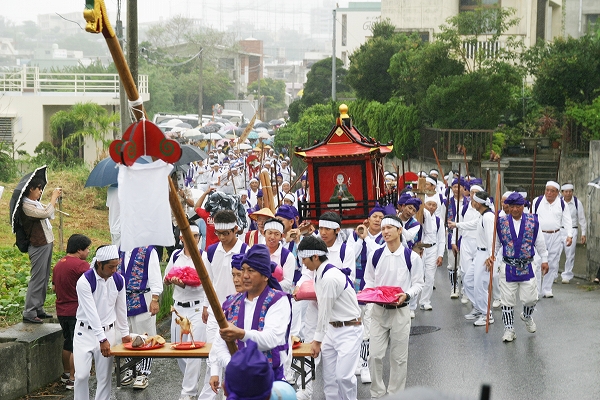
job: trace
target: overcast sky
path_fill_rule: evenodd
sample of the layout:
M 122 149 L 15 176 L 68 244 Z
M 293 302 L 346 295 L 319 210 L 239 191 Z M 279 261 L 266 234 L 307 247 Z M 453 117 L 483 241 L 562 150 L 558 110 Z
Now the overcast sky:
M 156 21 L 160 19 L 180 15 L 193 17 L 205 15 L 212 23 L 212 28 L 219 29 L 237 20 L 247 21 L 268 20 L 273 25 L 273 20 L 278 20 L 277 26 L 286 26 L 306 23 L 302 20 L 310 18 L 310 9 L 315 8 L 322 8 L 324 15 L 330 16 L 334 3 L 338 3 L 340 7 L 348 6 L 348 0 L 223 0 L 219 1 L 211 0 L 138 0 L 138 21 L 142 23 Z M 18 23 L 28 20 L 37 21 L 37 14 L 78 12 L 84 10 L 85 0 L 24 0 L 28 7 L 10 6 L 4 5 L 0 10 L 0 14 L 12 21 Z M 116 12 L 119 0 L 104 0 L 112 20 Z M 122 10 L 126 9 L 126 0 L 121 0 Z M 11 0 L 2 0 L 2 3 L 7 3 Z M 380 0 L 360 0 L 371 2 Z

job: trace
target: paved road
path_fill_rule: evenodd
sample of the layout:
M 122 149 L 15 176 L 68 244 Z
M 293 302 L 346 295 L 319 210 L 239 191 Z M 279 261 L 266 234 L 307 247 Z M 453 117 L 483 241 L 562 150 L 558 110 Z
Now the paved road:
M 554 299 L 541 299 L 534 316 L 539 331 L 534 334 L 527 333 L 522 322 L 517 317 L 515 323 L 517 338 L 514 343 L 502 343 L 503 328 L 500 310 L 494 310 L 495 321 L 486 335 L 484 327 L 475 327 L 462 317 L 471 310 L 456 300 L 450 300 L 446 269 L 440 268 L 437 273 L 437 288 L 433 296 L 433 311 L 417 313 L 412 326 L 421 330 L 428 326 L 440 328 L 432 333 L 411 335 L 409 354 L 407 387 L 426 386 L 460 398 L 478 399 L 481 384 L 491 384 L 491 399 L 496 400 L 535 399 L 598 399 L 600 391 L 600 290 L 576 279 L 568 285 L 554 284 Z M 129 387 L 118 390 L 113 387 L 113 399 L 126 400 L 178 399 L 181 375 L 174 360 L 159 359 L 155 362 L 150 380 L 152 385 L 139 393 Z M 359 399 L 369 399 L 369 385 L 359 383 Z M 322 378 L 319 370 L 314 400 L 322 399 Z M 72 393 L 65 393 L 64 399 L 73 399 Z

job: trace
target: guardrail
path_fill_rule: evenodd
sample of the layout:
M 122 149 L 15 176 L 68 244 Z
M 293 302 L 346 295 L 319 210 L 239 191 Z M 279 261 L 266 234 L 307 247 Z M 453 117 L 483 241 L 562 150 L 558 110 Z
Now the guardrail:
M 448 160 L 448 155 L 459 154 L 458 146 L 464 146 L 467 150 L 467 154 L 471 155 L 473 161 L 481 161 L 484 154 L 491 149 L 491 145 L 493 138 L 493 130 L 488 130 L 482 129 L 476 130 L 423 128 L 420 132 L 420 145 L 418 151 L 418 157 L 423 160 L 436 161 L 431 148 L 435 148 L 439 159 L 444 160 Z
M 68 73 L 53 73 L 39 72 L 38 67 L 26 67 L 20 70 L 5 72 L 0 72 L 0 91 L 5 92 L 38 93 L 73 93 L 82 94 L 91 93 L 95 94 L 102 93 L 119 94 L 119 74 Z M 148 75 L 138 75 L 138 90 L 140 94 L 148 94 Z

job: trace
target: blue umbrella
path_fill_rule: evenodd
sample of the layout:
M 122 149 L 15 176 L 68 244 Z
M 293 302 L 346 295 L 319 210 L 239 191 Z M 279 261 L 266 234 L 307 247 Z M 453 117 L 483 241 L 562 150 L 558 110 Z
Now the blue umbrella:
M 84 187 L 103 187 L 111 185 L 116 185 L 118 181 L 118 170 L 117 165 L 111 157 L 107 157 L 99 162 L 90 173 Z M 135 162 L 145 164 L 152 161 L 144 156 L 137 159 Z
M 247 138 L 250 139 L 258 139 L 258 132 L 254 130 L 252 130 L 249 134 Z

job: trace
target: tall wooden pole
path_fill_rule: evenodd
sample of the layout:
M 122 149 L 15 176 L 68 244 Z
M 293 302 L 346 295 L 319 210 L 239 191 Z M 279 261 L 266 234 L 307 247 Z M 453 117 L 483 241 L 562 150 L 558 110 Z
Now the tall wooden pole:
M 492 244 L 492 255 L 491 259 L 495 261 L 495 249 L 496 243 L 498 215 L 500 206 L 500 196 L 501 178 L 500 161 L 498 158 L 498 168 L 496 188 L 495 199 L 494 222 L 494 226 Z M 488 333 L 489 329 L 491 304 L 492 300 L 493 284 L 493 273 L 494 265 L 492 265 L 489 272 L 488 295 L 486 321 L 486 333 Z

